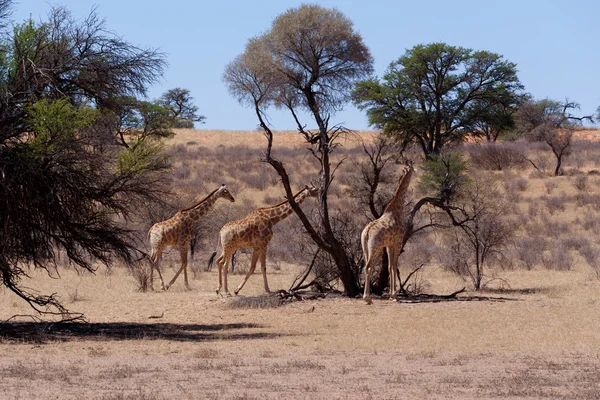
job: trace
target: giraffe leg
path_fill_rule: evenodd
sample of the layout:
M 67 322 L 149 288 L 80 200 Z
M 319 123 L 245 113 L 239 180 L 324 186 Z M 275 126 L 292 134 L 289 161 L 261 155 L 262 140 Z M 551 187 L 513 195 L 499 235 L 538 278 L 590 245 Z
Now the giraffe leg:
M 251 265 L 249 270 L 247 274 L 238 287 L 234 292 L 236 296 L 243 287 L 249 278 L 253 273 L 255 269 L 257 262 L 259 254 L 259 253 L 256 248 L 255 250 L 254 248 L 252 255 Z
M 166 290 L 165 287 L 162 275 L 160 268 L 160 261 L 162 254 L 162 249 L 159 249 L 155 251 L 154 250 L 150 258 L 151 265 L 150 284 L 151 289 L 153 290 L 153 271 L 155 268 L 157 272 L 160 280 L 161 286 L 161 290 Z
M 397 291 L 396 287 L 397 281 L 397 277 L 396 273 L 397 267 L 397 261 L 398 255 L 395 246 L 387 247 L 388 257 L 389 282 L 389 299 L 394 301 L 397 297 Z
M 217 295 L 222 295 L 222 290 L 224 290 L 227 296 L 231 295 L 228 289 L 228 282 L 227 277 L 229 266 L 229 264 L 235 250 L 228 249 L 224 248 L 223 252 L 217 261 L 217 263 L 219 270 L 219 287 L 217 290 Z
M 261 268 L 262 273 L 264 282 L 264 286 L 266 293 L 270 294 L 271 292 L 269 288 L 267 279 L 266 270 L 266 260 L 267 250 L 266 248 L 262 250 L 260 254 Z
M 164 290 L 168 290 L 176 280 L 182 271 L 184 272 L 185 282 L 186 287 L 189 291 L 189 284 L 187 280 L 187 245 L 179 245 L 180 256 L 181 260 L 182 263 L 180 268 L 172 279 L 168 284 Z
M 224 260 L 224 253 L 221 253 L 221 254 L 217 259 L 216 261 L 219 279 L 219 286 L 216 290 L 217 295 L 218 295 L 222 287 L 222 275 L 221 273 L 222 267 Z
M 371 274 L 373 267 L 374 262 L 381 253 L 381 249 L 376 250 L 372 248 L 369 252 L 369 257 L 366 261 L 365 270 L 365 274 L 364 291 L 363 298 L 368 305 L 372 303 L 370 292 L 370 284 Z

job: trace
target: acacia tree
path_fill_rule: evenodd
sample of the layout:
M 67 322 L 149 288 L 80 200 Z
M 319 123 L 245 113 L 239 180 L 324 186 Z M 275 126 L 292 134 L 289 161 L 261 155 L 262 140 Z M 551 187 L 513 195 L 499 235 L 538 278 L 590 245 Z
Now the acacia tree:
M 4 285 L 41 312 L 67 312 L 54 296 L 39 295 L 24 288 L 22 282 L 30 268 L 48 269 L 57 263 L 58 252 L 64 252 L 69 261 L 82 268 L 93 271 L 95 259 L 108 264 L 116 258 L 131 261 L 135 250 L 132 233 L 121 221 L 130 217 L 133 211 L 161 200 L 161 173 L 167 167 L 166 158 L 160 154 L 160 144 L 148 139 L 134 148 L 124 148 L 118 145 L 112 123 L 115 110 L 120 108 L 119 98 L 144 96 L 148 85 L 157 81 L 165 66 L 163 55 L 155 50 L 141 49 L 108 32 L 94 11 L 83 21 L 75 21 L 65 8 L 52 8 L 46 22 L 35 23 L 30 20 L 15 27 L 13 35 L 2 41 L 0 63 L 0 215 L 0 228 L 3 239 L 0 245 L 0 276 Z
M 461 142 L 466 136 L 482 134 L 476 125 L 483 122 L 498 127 L 502 125 L 491 117 L 504 113 L 502 104 L 509 105 L 515 103 L 522 88 L 516 74 L 516 64 L 504 60 L 499 54 L 451 46 L 440 42 L 427 45 L 416 45 L 396 61 L 391 63 L 382 79 L 373 78 L 359 82 L 353 92 L 354 103 L 361 109 L 366 110 L 370 124 L 393 136 L 404 145 L 416 143 L 427 158 L 440 153 L 446 145 Z
M 349 99 L 350 92 L 355 82 L 368 76 L 372 71 L 372 58 L 360 35 L 354 31 L 352 22 L 336 9 L 328 9 L 315 5 L 303 5 L 289 10 L 275 18 L 269 31 L 248 41 L 244 52 L 226 67 L 224 79 L 231 93 L 243 104 L 253 108 L 267 140 L 264 161 L 270 164 L 280 176 L 288 201 L 316 245 L 331 257 L 337 267 L 347 295 L 353 296 L 360 293 L 356 269 L 333 228 L 328 201 L 328 192 L 338 165 L 332 166 L 331 155 L 337 145 L 336 140 L 348 130 L 342 126 L 329 124 L 331 115 L 342 108 Z M 294 201 L 291 183 L 284 164 L 272 156 L 273 134 L 267 122 L 266 111 L 271 105 L 288 110 L 296 123 L 298 131 L 310 146 L 310 150 L 319 166 L 319 215 L 317 225 L 313 224 Z M 307 129 L 301 120 L 301 111 L 306 112 L 316 129 Z
M 176 88 L 167 91 L 158 99 L 157 104 L 167 110 L 169 118 L 172 118 L 172 127 L 177 128 L 194 128 L 194 122 L 204 123 L 205 116 L 198 114 L 198 107 L 193 104 L 193 98 L 188 89 Z
M 548 145 L 556 159 L 556 164 L 554 172 L 554 176 L 560 175 L 563 158 L 571 153 L 572 145 L 572 139 L 575 128 L 584 121 L 593 122 L 593 116 L 589 115 L 579 117 L 572 114 L 571 111 L 579 109 L 579 104 L 568 100 L 561 102 L 549 99 L 542 99 L 537 101 L 533 100 L 526 102 L 520 106 L 516 114 L 519 129 L 529 140 L 534 141 L 542 142 Z

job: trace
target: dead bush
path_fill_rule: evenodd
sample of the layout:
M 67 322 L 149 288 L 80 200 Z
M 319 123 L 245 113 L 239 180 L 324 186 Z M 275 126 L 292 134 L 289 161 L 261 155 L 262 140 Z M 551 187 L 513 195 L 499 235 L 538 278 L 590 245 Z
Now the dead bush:
M 554 196 L 544 196 L 539 199 L 545 203 L 546 207 L 551 215 L 553 215 L 559 211 L 565 211 L 566 207 L 566 203 L 568 202 L 568 197 L 564 195 L 558 195 Z
M 527 162 L 520 147 L 516 143 L 506 142 L 499 143 L 495 142 L 475 145 L 466 146 L 466 149 L 470 156 L 471 164 L 476 168 L 485 170 L 500 171 L 513 168 L 522 168 L 526 166 Z
M 528 270 L 532 270 L 537 265 L 538 265 L 549 245 L 548 240 L 541 237 L 524 237 L 517 240 L 515 244 L 515 253 L 517 261 Z
M 541 260 L 542 264 L 545 268 L 554 270 L 565 271 L 570 270 L 574 264 L 574 258 L 573 256 L 564 245 L 564 244 L 560 242 L 553 246 L 548 253 L 547 251 L 543 256 Z
M 586 191 L 588 188 L 588 177 L 582 174 L 580 175 L 575 176 L 572 182 L 573 187 L 579 191 L 582 192 Z
M 151 272 L 151 266 L 148 260 L 143 260 L 133 264 L 129 266 L 129 273 L 133 276 L 137 283 L 137 290 L 144 293 L 151 289 L 152 283 L 150 278 Z
M 582 246 L 579 250 L 580 255 L 584 257 L 589 266 L 594 270 L 596 277 L 600 279 L 600 249 L 597 245 L 589 244 L 589 243 L 584 246 Z
M 568 235 L 562 238 L 562 244 L 567 248 L 571 250 L 579 250 L 584 247 L 588 247 L 590 244 L 590 240 L 586 237 L 579 235 Z

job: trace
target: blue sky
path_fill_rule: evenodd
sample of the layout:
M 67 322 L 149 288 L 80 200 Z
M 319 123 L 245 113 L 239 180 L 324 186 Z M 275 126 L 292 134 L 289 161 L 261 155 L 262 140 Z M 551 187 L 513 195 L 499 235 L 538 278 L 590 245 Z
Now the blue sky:
M 600 80 L 598 73 L 600 62 L 600 2 L 596 0 L 574 0 L 570 2 L 550 0 L 514 0 L 498 1 L 466 0 L 392 1 L 325 0 L 311 2 L 327 7 L 335 7 L 352 20 L 374 57 L 376 75 L 381 76 L 389 64 L 414 45 L 435 42 L 494 52 L 517 64 L 519 76 L 527 91 L 537 98 L 547 97 L 558 100 L 568 98 L 581 104 L 581 114 L 592 114 L 600 104 Z M 252 110 L 242 107 L 228 93 L 220 77 L 226 65 L 242 52 L 248 39 L 267 30 L 275 17 L 286 10 L 306 2 L 289 0 L 217 1 L 80 0 L 45 1 L 21 0 L 16 4 L 13 19 L 18 22 L 31 16 L 36 20 L 44 17 L 52 5 L 65 5 L 77 19 L 84 18 L 95 5 L 99 16 L 105 18 L 107 28 L 136 46 L 158 48 L 167 54 L 168 68 L 161 82 L 150 89 L 149 98 L 156 98 L 171 87 L 189 88 L 201 113 L 206 116 L 206 124 L 196 126 L 203 129 L 251 130 L 256 128 L 257 122 Z M 352 129 L 369 129 L 365 114 L 349 104 L 345 110 L 332 117 L 332 122 L 341 123 Z M 275 130 L 295 129 L 293 119 L 285 113 L 273 110 L 268 113 Z

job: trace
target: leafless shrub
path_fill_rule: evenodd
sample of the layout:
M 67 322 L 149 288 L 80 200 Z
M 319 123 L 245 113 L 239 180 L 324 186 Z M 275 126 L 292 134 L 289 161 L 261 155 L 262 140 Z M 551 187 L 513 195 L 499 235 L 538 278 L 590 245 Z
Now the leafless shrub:
M 548 194 L 552 194 L 553 190 L 557 188 L 558 184 L 555 180 L 551 179 L 547 181 L 546 181 L 544 185 L 545 185 L 547 193 Z
M 244 172 L 238 174 L 237 178 L 246 185 L 251 188 L 262 190 L 266 189 L 270 185 L 270 180 L 265 169 L 261 168 L 262 169 L 248 170 L 239 170 Z
M 535 218 L 539 215 L 540 211 L 540 203 L 537 201 L 530 201 L 528 204 L 528 212 L 530 217 Z
M 579 250 L 583 247 L 588 247 L 591 241 L 586 237 L 579 235 L 568 235 L 562 238 L 562 243 L 567 249 L 574 250 Z
M 596 234 L 600 233 L 600 218 L 593 216 L 589 216 L 583 220 L 581 226 L 587 231 L 591 230 Z
M 513 168 L 523 168 L 527 162 L 520 147 L 513 143 L 507 142 L 499 143 L 496 142 L 483 144 L 466 146 L 466 149 L 470 155 L 471 163 L 475 168 L 486 170 L 493 170 L 500 171 Z
M 580 192 L 575 195 L 575 199 L 576 203 L 580 206 L 589 206 L 596 211 L 600 210 L 600 194 L 592 193 Z
M 526 191 L 529 185 L 529 183 L 527 179 L 523 178 L 518 178 L 517 180 L 516 178 L 515 184 L 518 190 L 522 192 Z
M 521 201 L 521 195 L 518 188 L 516 184 L 516 181 L 512 179 L 505 179 L 504 182 L 504 187 L 505 193 L 507 200 L 515 204 Z
M 184 164 L 184 165 L 174 168 L 172 173 L 174 178 L 175 178 L 180 181 L 183 181 L 188 179 L 191 175 L 191 171 L 190 167 Z
M 517 240 L 515 244 L 515 250 L 517 261 L 528 270 L 532 270 L 535 265 L 540 264 L 545 251 L 547 250 L 549 243 L 545 238 L 539 237 L 525 237 Z
M 544 196 L 539 199 L 545 202 L 546 207 L 552 216 L 556 211 L 564 211 L 566 207 L 566 204 L 568 200 L 567 196 L 563 195 L 559 195 L 555 196 Z
M 578 191 L 582 192 L 587 190 L 588 188 L 588 178 L 586 175 L 580 174 L 582 175 L 577 175 L 572 182 L 573 187 L 577 189 Z
M 600 249 L 597 245 L 589 244 L 581 247 L 579 250 L 580 255 L 584 257 L 589 266 L 592 267 L 596 275 L 596 277 L 600 279 Z
M 550 269 L 562 271 L 566 271 L 571 269 L 575 261 L 573 256 L 563 244 L 559 242 L 559 243 L 553 246 L 548 253 L 547 251 L 543 256 L 541 260 L 544 267 Z
M 136 281 L 138 285 L 137 290 L 144 293 L 148 291 L 151 287 L 152 283 L 150 279 L 151 267 L 148 261 L 144 260 L 133 264 L 129 267 L 129 271 Z

